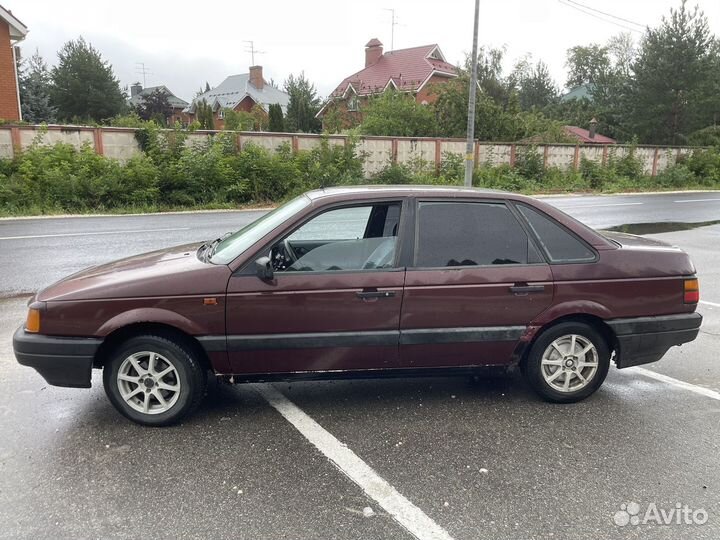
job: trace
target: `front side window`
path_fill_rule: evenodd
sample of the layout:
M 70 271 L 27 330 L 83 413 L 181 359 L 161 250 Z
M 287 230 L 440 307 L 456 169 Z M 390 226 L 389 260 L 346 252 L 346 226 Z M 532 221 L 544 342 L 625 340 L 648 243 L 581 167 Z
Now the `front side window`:
M 274 229 L 311 204 L 311 200 L 306 195 L 302 195 L 266 214 L 233 234 L 226 237 L 218 244 L 209 261 L 215 264 L 228 264 L 265 236 L 271 233 Z
M 311 219 L 271 248 L 270 256 L 275 272 L 319 272 L 388 269 L 394 267 L 400 214 L 400 203 L 384 203 L 363 205 L 339 208 L 327 211 Z
M 593 251 L 561 226 L 543 214 L 525 205 L 517 205 L 518 208 L 533 230 L 551 261 L 556 263 L 593 261 L 596 257 Z
M 439 267 L 524 264 L 531 262 L 539 262 L 538 254 L 518 221 L 505 204 L 500 203 L 448 202 L 420 202 L 418 210 L 418 225 L 415 262 L 416 267 Z

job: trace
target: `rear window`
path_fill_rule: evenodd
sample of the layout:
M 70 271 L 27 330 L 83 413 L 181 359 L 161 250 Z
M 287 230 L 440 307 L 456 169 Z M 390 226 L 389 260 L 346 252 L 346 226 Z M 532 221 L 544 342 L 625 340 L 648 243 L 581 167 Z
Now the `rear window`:
M 551 261 L 555 263 L 594 261 L 595 253 L 581 241 L 560 225 L 543 214 L 529 207 L 522 205 L 518 205 L 518 209 L 525 218 L 536 235 Z
M 539 258 L 521 225 L 505 204 L 458 202 L 420 202 L 418 213 L 418 236 L 415 266 L 428 268 L 442 267 L 484 265 L 525 264 L 529 262 L 538 262 Z

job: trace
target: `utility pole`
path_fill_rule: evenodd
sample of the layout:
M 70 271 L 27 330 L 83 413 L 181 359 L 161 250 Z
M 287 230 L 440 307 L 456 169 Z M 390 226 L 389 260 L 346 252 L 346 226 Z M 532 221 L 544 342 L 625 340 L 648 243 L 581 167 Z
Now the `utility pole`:
M 471 187 L 474 167 L 474 136 L 476 95 L 477 87 L 478 37 L 479 15 L 479 0 L 475 0 L 475 9 L 474 24 L 471 77 L 469 92 L 467 127 L 467 137 L 464 186 Z

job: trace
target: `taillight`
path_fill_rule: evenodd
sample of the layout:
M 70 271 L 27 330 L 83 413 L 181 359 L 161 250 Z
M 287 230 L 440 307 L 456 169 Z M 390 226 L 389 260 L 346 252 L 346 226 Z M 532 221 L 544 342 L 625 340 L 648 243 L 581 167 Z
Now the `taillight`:
M 684 303 L 691 304 L 698 303 L 699 299 L 699 284 L 697 278 L 693 278 L 689 279 L 684 279 Z

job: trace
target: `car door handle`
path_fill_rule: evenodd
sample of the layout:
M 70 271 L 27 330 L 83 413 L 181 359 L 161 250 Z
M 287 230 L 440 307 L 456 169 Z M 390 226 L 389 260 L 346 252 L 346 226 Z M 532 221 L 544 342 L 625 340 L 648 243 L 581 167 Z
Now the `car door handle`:
M 364 291 L 355 292 L 357 296 L 362 299 L 383 298 L 388 298 L 395 297 L 396 293 L 393 291 L 362 290 Z
M 517 295 L 522 295 L 530 293 L 539 293 L 544 292 L 546 286 L 542 285 L 535 285 L 519 284 L 515 284 L 509 288 L 510 292 Z

